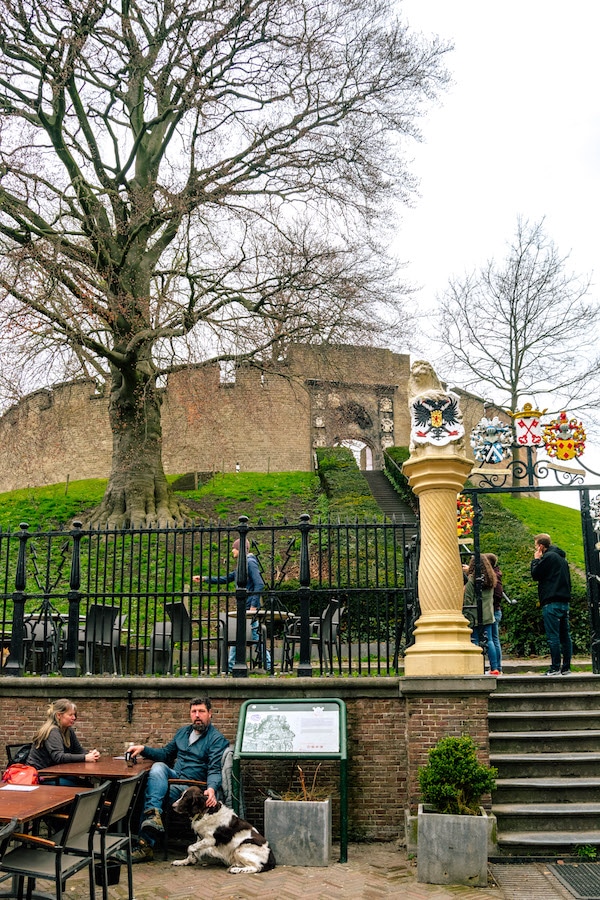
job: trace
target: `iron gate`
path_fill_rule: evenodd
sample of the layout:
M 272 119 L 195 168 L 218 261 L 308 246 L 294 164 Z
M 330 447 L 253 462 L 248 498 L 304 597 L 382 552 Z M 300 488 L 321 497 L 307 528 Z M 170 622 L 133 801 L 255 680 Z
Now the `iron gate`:
M 464 489 L 463 493 L 471 498 L 473 509 L 472 551 L 474 556 L 476 607 L 472 612 L 473 621 L 480 625 L 482 620 L 481 595 L 482 575 L 480 561 L 480 534 L 484 513 L 480 500 L 481 496 L 507 494 L 511 495 L 542 494 L 546 492 L 578 492 L 585 566 L 586 594 L 590 627 L 590 648 L 593 672 L 600 675 L 600 511 L 597 497 L 591 496 L 600 492 L 600 475 L 588 468 L 579 460 L 582 470 L 578 470 L 543 459 L 537 459 L 535 448 L 528 446 L 520 449 L 526 451 L 526 458 L 516 457 L 504 465 L 482 467 L 473 470 L 470 476 L 473 486 Z M 598 483 L 584 486 L 586 473 L 598 478 Z

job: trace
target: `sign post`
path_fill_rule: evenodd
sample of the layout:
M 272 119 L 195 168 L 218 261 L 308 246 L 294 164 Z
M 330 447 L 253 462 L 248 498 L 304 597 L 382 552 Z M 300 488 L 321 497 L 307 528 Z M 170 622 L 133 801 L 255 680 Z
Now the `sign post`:
M 233 801 L 235 811 L 239 812 L 239 801 L 241 759 L 245 758 L 266 759 L 294 758 L 307 759 L 332 759 L 340 761 L 340 862 L 347 863 L 348 825 L 347 754 L 347 736 L 346 705 L 341 699 L 312 699 L 260 700 L 246 700 L 240 710 L 233 762 Z

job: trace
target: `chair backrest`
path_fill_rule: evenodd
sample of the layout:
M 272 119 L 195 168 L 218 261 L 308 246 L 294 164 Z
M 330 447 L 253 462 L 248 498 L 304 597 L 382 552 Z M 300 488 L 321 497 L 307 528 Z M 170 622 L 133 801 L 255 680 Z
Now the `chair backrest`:
M 230 615 L 220 619 L 227 634 L 227 642 L 228 646 L 236 643 L 237 637 L 237 616 Z M 246 643 L 257 643 L 257 642 L 252 633 L 252 622 L 248 617 L 246 620 Z
M 21 763 L 25 763 L 32 746 L 31 741 L 26 743 L 14 744 L 6 744 L 5 746 L 8 765 L 16 762 Z
M 24 622 L 24 637 L 25 641 L 33 642 L 37 644 L 53 643 L 54 639 L 54 632 L 51 620 L 40 620 L 35 622 L 29 621 Z
M 97 787 L 76 795 L 74 801 L 68 823 L 65 828 L 61 839 L 62 845 L 68 848 L 71 842 L 75 843 L 75 839 L 83 835 L 90 835 L 100 817 L 101 806 L 110 787 L 111 782 L 107 781 Z
M 133 812 L 137 794 L 146 773 L 144 770 L 131 777 L 120 780 L 117 784 L 117 790 L 112 802 L 109 816 L 106 824 L 108 829 L 110 830 L 119 823 L 126 820 L 127 826 Z
M 221 790 L 223 794 L 225 805 L 231 807 L 233 803 L 233 764 L 234 744 L 230 743 L 223 752 L 221 762 L 221 773 L 222 777 Z
M 171 637 L 174 642 L 180 642 L 184 643 L 189 642 L 192 638 L 192 630 L 188 604 L 185 598 L 184 600 L 165 604 L 165 611 L 171 621 Z
M 334 597 L 322 613 L 320 627 L 320 640 L 326 642 L 335 640 L 340 619 L 340 603 L 338 599 Z
M 85 634 L 85 643 L 101 644 L 105 646 L 112 646 L 114 639 L 114 632 L 116 621 L 120 611 L 118 607 L 110 605 L 91 604 L 86 615 Z
M 17 828 L 18 824 L 18 817 L 13 817 L 10 822 L 3 825 L 0 829 L 0 861 L 4 854 L 9 843 L 10 838 Z

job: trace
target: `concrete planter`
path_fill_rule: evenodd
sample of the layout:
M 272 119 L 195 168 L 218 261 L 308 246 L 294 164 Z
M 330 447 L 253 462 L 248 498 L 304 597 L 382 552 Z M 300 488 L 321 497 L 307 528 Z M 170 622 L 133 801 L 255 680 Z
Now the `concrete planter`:
M 425 804 L 420 804 L 418 814 L 417 871 L 419 882 L 435 884 L 459 884 L 477 887 L 487 887 L 487 873 L 488 845 L 493 839 L 493 826 L 485 810 L 481 809 L 481 816 L 439 814 L 432 811 Z
M 331 800 L 319 801 L 286 801 L 269 799 L 264 801 L 264 833 L 273 851 L 277 865 L 300 866 L 327 866 L 331 864 L 332 848 L 332 813 Z

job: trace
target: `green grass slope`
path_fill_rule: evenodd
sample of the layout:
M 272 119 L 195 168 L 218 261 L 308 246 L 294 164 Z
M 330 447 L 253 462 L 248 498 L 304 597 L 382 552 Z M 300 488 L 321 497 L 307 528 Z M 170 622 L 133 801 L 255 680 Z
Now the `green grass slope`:
M 503 609 L 502 640 L 506 653 L 513 656 L 548 655 L 541 614 L 537 603 L 537 588 L 530 576 L 534 534 L 545 531 L 566 551 L 573 573 L 572 631 L 576 652 L 588 654 L 590 637 L 585 589 L 580 516 L 578 511 L 532 498 L 499 495 L 481 497 L 484 511 L 480 534 L 481 550 L 498 554 L 506 592 L 519 602 Z M 313 518 L 377 518 L 377 510 L 372 498 L 363 492 L 357 477 L 357 467 L 349 451 L 336 448 L 320 451 L 321 479 L 312 473 L 246 473 L 219 475 L 197 490 L 178 492 L 198 522 L 235 524 L 240 515 L 247 515 L 251 523 L 296 522 L 301 514 L 307 513 Z M 73 482 L 0 494 L 0 528 L 16 530 L 21 522 L 27 522 L 32 530 L 69 528 L 74 519 L 84 520 L 101 499 L 107 482 L 103 480 Z

